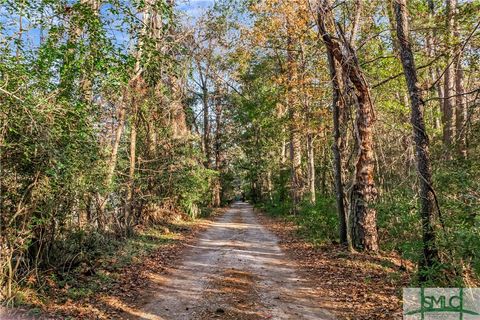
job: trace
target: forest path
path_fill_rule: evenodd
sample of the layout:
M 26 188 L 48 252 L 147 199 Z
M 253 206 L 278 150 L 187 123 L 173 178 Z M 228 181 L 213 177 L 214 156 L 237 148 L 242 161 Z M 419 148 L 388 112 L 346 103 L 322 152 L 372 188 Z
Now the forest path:
M 317 296 L 306 281 L 298 277 L 293 261 L 289 260 L 278 245 L 278 238 L 262 226 L 254 214 L 252 206 L 246 203 L 237 202 L 222 216 L 212 223 L 211 227 L 200 235 L 198 241 L 188 249 L 177 267 L 165 275 L 157 275 L 155 281 L 158 285 L 153 296 L 137 315 L 136 319 L 322 319 L 335 319 L 332 315 L 317 306 L 321 305 L 321 297 Z

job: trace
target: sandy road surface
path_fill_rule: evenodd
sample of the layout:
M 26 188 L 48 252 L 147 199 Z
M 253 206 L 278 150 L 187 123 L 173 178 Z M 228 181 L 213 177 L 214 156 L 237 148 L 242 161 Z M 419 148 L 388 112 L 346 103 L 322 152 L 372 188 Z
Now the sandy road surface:
M 235 203 L 223 216 L 216 220 L 208 230 L 201 234 L 197 242 L 186 252 L 178 267 L 167 274 L 156 279 L 158 286 L 150 300 L 137 315 L 137 319 L 170 319 L 174 320 L 191 319 L 335 319 L 332 315 L 319 307 L 322 302 L 305 281 L 297 276 L 294 265 L 282 252 L 278 245 L 278 240 L 276 236 L 262 227 L 254 215 L 252 207 L 245 203 Z

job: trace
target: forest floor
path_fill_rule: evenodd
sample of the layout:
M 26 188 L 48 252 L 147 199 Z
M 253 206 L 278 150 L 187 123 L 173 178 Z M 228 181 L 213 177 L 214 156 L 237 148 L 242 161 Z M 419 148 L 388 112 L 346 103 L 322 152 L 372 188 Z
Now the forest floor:
M 414 269 L 414 265 L 410 262 L 400 258 L 398 254 L 381 252 L 377 255 L 369 255 L 356 252 L 351 252 L 343 246 L 336 244 L 315 245 L 299 237 L 298 228 L 291 220 L 267 216 L 261 213 L 256 213 L 262 224 L 279 238 L 279 245 L 288 258 L 295 262 L 299 275 L 314 287 L 315 295 L 321 296 L 326 303 L 322 305 L 339 319 L 351 320 L 382 319 L 393 320 L 402 319 L 402 288 L 409 286 Z
M 348 252 L 340 246 L 330 245 L 320 247 L 312 245 L 298 237 L 295 226 L 291 222 L 269 217 L 255 211 L 252 206 L 245 203 L 236 203 L 224 213 L 210 221 L 206 221 L 186 232 L 182 240 L 160 248 L 142 261 L 121 270 L 119 280 L 112 286 L 95 294 L 87 299 L 69 300 L 61 304 L 53 304 L 42 312 L 41 319 L 179 319 L 395 319 L 401 319 L 401 288 L 407 285 L 409 267 L 395 256 L 371 256 Z

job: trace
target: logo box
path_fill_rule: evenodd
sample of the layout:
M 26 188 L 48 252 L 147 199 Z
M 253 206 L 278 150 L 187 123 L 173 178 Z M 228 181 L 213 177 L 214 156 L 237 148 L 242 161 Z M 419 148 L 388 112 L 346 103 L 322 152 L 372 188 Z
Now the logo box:
M 480 320 L 480 288 L 403 288 L 403 320 Z

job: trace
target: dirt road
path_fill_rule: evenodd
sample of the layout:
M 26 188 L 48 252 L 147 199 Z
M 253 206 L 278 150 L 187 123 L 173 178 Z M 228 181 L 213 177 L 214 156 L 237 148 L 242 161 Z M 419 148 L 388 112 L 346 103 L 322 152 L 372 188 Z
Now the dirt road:
M 154 279 L 158 285 L 152 298 L 142 309 L 137 318 L 144 319 L 170 319 L 174 320 L 191 319 L 335 319 L 332 315 L 319 307 L 322 303 L 321 298 L 316 295 L 306 282 L 297 276 L 294 263 L 287 258 L 278 246 L 278 238 L 261 226 L 255 215 L 251 206 L 245 203 L 235 203 L 223 216 L 216 220 L 208 230 L 201 234 L 198 241 L 186 251 L 178 267 L 167 274 Z

